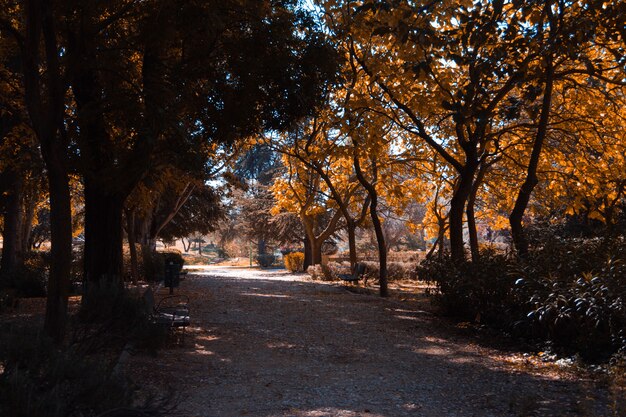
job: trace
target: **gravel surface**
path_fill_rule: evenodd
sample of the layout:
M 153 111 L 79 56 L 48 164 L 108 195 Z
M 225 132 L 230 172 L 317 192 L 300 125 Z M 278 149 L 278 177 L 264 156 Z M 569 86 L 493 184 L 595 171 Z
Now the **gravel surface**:
M 612 415 L 601 405 L 604 392 L 589 382 L 526 366 L 517 366 L 511 354 L 479 345 L 477 339 L 428 311 L 424 301 L 410 297 L 382 299 L 374 295 L 354 293 L 339 285 L 308 281 L 301 275 L 291 275 L 282 270 L 266 271 L 212 267 L 189 275 L 177 292 L 190 295 L 192 326 L 183 345 L 169 347 L 154 357 L 139 355 L 133 356 L 128 369 L 147 389 L 163 391 L 170 386 L 180 394 L 179 416 L 386 416 L 569 416 Z

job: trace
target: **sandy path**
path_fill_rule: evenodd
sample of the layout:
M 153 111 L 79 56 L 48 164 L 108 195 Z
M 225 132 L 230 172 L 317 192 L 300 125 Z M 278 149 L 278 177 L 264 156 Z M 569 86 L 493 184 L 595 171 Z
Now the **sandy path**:
M 182 284 L 180 292 L 190 295 L 193 327 L 184 345 L 163 350 L 157 358 L 135 355 L 128 368 L 135 374 L 147 375 L 145 383 L 153 388 L 175 387 L 182 395 L 179 410 L 182 416 L 536 416 L 605 415 L 580 382 L 539 375 L 513 366 L 503 359 L 507 354 L 477 345 L 475 340 L 463 335 L 449 323 L 423 310 L 416 300 L 381 299 L 375 296 L 351 293 L 336 285 L 310 282 L 281 271 L 260 271 L 212 268 L 201 275 L 191 275 Z

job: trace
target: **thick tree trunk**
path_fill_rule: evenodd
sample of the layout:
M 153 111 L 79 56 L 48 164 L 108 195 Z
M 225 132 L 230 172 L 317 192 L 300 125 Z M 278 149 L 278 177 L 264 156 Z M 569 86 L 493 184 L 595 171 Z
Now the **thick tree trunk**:
M 315 265 L 321 265 L 322 263 L 322 250 L 323 240 L 319 239 L 315 239 L 312 243 L 311 248 L 312 264 Z
M 551 103 L 553 87 L 554 70 L 551 57 L 546 60 L 546 79 L 540 117 L 536 135 L 528 165 L 526 177 L 524 182 L 520 188 L 514 207 L 509 217 L 513 242 L 518 256 L 523 257 L 527 256 L 528 252 L 528 243 L 522 223 L 523 217 L 531 197 L 533 190 L 538 183 L 537 172 L 539 160 L 547 132 L 551 107 Z
M 465 258 L 465 252 L 463 234 L 463 220 L 465 203 L 466 199 L 462 197 L 459 193 L 455 193 L 450 205 L 449 217 L 450 237 L 450 249 L 452 258 L 456 261 L 463 261 Z
M 307 239 L 308 245 L 305 244 L 305 249 L 308 253 L 309 259 L 309 265 L 307 266 L 312 266 L 321 264 L 322 260 L 322 248 L 323 240 L 316 238 L 313 233 L 307 232 Z
M 99 187 L 86 180 L 84 193 L 85 197 L 85 237 L 84 260 L 84 276 L 85 296 L 88 298 L 92 296 L 96 297 L 100 289 L 106 288 L 110 289 L 115 288 L 119 289 L 123 288 L 123 229 L 122 225 L 124 197 L 107 194 Z
M 466 163 L 466 165 L 461 173 L 451 200 L 449 213 L 450 247 L 452 259 L 455 261 L 465 261 L 464 228 L 464 217 L 466 205 L 471 192 L 474 181 L 474 176 L 476 169 L 475 164 Z
M 2 257 L 0 261 L 0 284 L 7 286 L 15 271 L 19 269 L 23 259 L 21 251 L 22 246 L 21 242 L 23 218 L 22 207 L 21 203 L 23 191 L 23 179 L 19 173 L 12 171 L 7 173 L 7 180 L 11 187 L 7 196 L 6 209 L 4 216 L 4 226 L 2 235 L 3 239 Z
M 51 260 L 44 327 L 44 332 L 59 344 L 64 339 L 66 326 L 72 251 L 71 193 L 70 195 L 69 177 L 64 167 L 59 161 L 59 150 L 55 149 L 51 155 L 45 156 L 47 152 L 43 152 L 48 169 L 50 204 L 51 240 Z
M 48 173 L 50 202 L 51 238 L 51 258 L 44 331 L 49 336 L 59 345 L 64 339 L 72 252 L 71 198 L 66 160 L 66 146 L 57 134 L 63 123 L 65 90 L 60 75 L 59 55 L 51 3 L 40 0 L 31 0 L 24 3 L 26 20 L 26 35 L 22 51 L 24 80 L 25 102 L 32 122 L 32 126 L 41 145 L 41 151 Z M 42 80 L 40 51 L 42 36 L 46 60 L 45 80 Z

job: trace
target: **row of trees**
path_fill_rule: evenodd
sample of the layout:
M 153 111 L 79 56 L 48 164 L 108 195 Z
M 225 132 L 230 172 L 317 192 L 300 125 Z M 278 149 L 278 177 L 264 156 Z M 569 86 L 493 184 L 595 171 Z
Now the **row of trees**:
M 2 159 L 10 195 L 4 220 L 3 278 L 18 265 L 21 250 L 11 243 L 26 240 L 14 230 L 29 219 L 15 220 L 10 213 L 25 213 L 10 201 L 24 201 L 22 182 L 38 170 L 35 161 L 45 168 L 45 182 L 39 193 L 48 193 L 51 234 L 51 257 L 45 331 L 59 342 L 64 336 L 73 235 L 72 214 L 77 208 L 84 213 L 84 305 L 102 294 L 101 288 L 122 288 L 122 243 L 124 226 L 129 238 L 132 258 L 136 239 L 149 249 L 159 234 L 174 235 L 190 227 L 209 230 L 220 213 L 219 196 L 206 185 L 237 150 L 242 139 L 266 130 L 280 131 L 314 109 L 334 71 L 333 53 L 312 19 L 292 1 L 230 1 L 122 0 L 110 2 L 83 2 L 30 0 L 22 3 L 10 0 L 0 2 L 0 66 L 2 74 L 2 147 L 15 150 L 14 157 Z M 80 200 L 72 189 L 72 183 L 79 183 Z M 186 209 L 187 216 L 174 216 Z M 29 152 L 38 157 L 27 158 Z
M 157 236 L 169 239 L 212 230 L 228 204 L 237 223 L 223 234 L 256 235 L 259 254 L 270 239 L 303 240 L 309 265 L 321 262 L 322 245 L 342 229 L 346 232 L 352 265 L 357 261 L 356 237 L 359 226 L 374 230 L 380 259 L 380 293 L 385 296 L 387 243 L 393 219 L 407 219 L 407 228 L 427 230 L 441 251 L 447 238 L 453 259 L 465 261 L 467 245 L 473 261 L 480 256 L 478 225 L 510 230 L 518 256 L 525 257 L 529 249 L 525 226 L 533 217 L 558 218 L 576 214 L 603 221 L 609 233 L 623 211 L 625 186 L 624 95 L 626 60 L 624 56 L 624 2 L 582 1 L 474 1 L 318 0 L 310 14 L 302 11 L 297 1 L 230 1 L 122 0 L 105 3 L 30 0 L 26 2 L 2 1 L 0 16 L 0 61 L 2 184 L 6 188 L 2 277 L 17 266 L 32 239 L 31 226 L 47 216 L 39 210 L 49 198 L 52 251 L 45 330 L 59 341 L 63 337 L 72 235 L 84 231 L 85 305 L 104 287 L 122 287 L 122 241 L 124 228 L 130 244 L 133 276 L 137 277 L 135 242 L 147 252 L 154 249 Z M 223 191 L 239 187 L 241 179 L 248 180 L 247 190 L 231 193 L 225 202 Z M 214 187 L 207 186 L 226 166 L 233 167 Z
M 284 171 L 272 186 L 277 203 L 275 210 L 298 214 L 310 243 L 313 264 L 319 262 L 321 243 L 339 228 L 348 230 L 351 264 L 356 261 L 354 229 L 365 222 L 375 230 L 379 247 L 381 294 L 386 294 L 386 242 L 379 209 L 400 215 L 410 203 L 418 203 L 427 209 L 424 222 L 441 244 L 447 234 L 453 260 L 465 260 L 467 242 L 473 261 L 480 257 L 478 224 L 488 225 L 492 230 L 509 229 L 518 256 L 525 257 L 530 249 L 524 225 L 538 215 L 552 220 L 578 214 L 604 223 L 610 234 L 624 206 L 626 178 L 624 122 L 626 74 L 624 2 L 586 1 L 437 1 L 433 2 L 322 0 L 318 2 L 318 13 L 342 58 L 341 79 L 327 99 L 325 107 L 290 132 L 267 135 L 264 142 L 283 155 Z

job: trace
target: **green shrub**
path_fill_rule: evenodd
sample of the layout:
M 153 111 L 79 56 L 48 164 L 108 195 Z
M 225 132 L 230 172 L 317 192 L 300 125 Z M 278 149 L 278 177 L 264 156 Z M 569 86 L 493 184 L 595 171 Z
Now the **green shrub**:
M 438 298 L 447 313 L 469 320 L 478 320 L 498 325 L 504 325 L 508 324 L 517 304 L 513 298 L 512 288 L 515 281 L 515 276 L 510 274 L 510 270 L 515 270 L 515 263 L 505 256 L 491 252 L 486 252 L 477 263 L 469 262 L 454 262 L 448 254 L 440 258 L 427 259 L 420 264 L 417 271 L 419 279 L 436 283 L 439 294 Z
M 549 339 L 559 346 L 579 352 L 586 357 L 606 356 L 622 348 L 626 349 L 626 251 L 623 246 L 607 245 L 600 245 L 596 241 L 567 253 L 571 258 L 586 257 L 578 263 L 584 266 L 579 273 L 572 272 L 570 265 L 565 266 L 549 275 L 545 274 L 545 265 L 538 263 L 528 266 L 525 272 L 516 282 L 515 292 L 522 295 L 526 302 L 524 306 L 528 312 L 524 320 L 533 334 L 538 337 Z M 571 277 L 561 271 L 565 268 Z
M 596 359 L 608 356 L 626 347 L 626 249 L 622 240 L 607 241 L 599 240 L 550 239 L 534 249 L 525 260 L 488 251 L 482 253 L 479 262 L 453 262 L 449 256 L 428 259 L 422 262 L 416 271 L 422 280 L 435 282 L 438 290 L 438 299 L 448 313 L 470 320 L 477 320 L 502 328 L 516 335 L 537 341 L 549 341 L 557 349 L 567 353 L 578 353 L 588 359 Z
M 265 254 L 261 255 L 257 255 L 256 260 L 259 265 L 264 268 L 271 267 L 274 263 L 276 259 L 275 255 L 269 254 Z
M 284 255 L 285 268 L 292 272 L 304 272 L 304 261 L 305 257 L 304 253 L 300 252 L 292 252 Z

